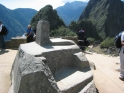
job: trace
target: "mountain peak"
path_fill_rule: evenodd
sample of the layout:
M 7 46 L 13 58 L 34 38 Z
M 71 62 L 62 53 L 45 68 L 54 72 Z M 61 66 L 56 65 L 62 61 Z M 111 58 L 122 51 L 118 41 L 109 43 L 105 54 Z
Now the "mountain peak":
M 78 1 L 74 1 L 76 2 L 72 2 L 70 3 L 68 2 L 63 6 L 56 8 L 58 15 L 62 18 L 66 25 L 69 25 L 71 21 L 75 20 L 76 21 L 77 21 L 82 12 L 83 11 L 87 4 L 86 2 Z

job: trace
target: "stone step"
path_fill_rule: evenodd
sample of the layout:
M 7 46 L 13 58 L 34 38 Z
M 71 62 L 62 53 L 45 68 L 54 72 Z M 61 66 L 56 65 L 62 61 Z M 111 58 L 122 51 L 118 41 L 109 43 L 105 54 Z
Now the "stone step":
M 77 93 L 99 93 L 95 86 L 93 79 L 91 82 L 90 82 L 79 92 Z
M 81 69 L 90 67 L 89 62 L 85 56 L 85 54 L 81 52 L 77 53 L 74 53 L 74 59 L 76 63 L 76 66 Z
M 65 69 L 61 71 L 56 72 L 55 75 L 55 79 L 60 90 L 66 93 L 77 93 L 82 90 L 85 86 L 86 85 L 93 80 L 93 75 L 91 70 L 89 69 L 91 68 L 86 68 L 82 70 L 78 70 L 77 68 L 72 68 L 74 69 L 71 68 L 67 68 L 69 69 Z

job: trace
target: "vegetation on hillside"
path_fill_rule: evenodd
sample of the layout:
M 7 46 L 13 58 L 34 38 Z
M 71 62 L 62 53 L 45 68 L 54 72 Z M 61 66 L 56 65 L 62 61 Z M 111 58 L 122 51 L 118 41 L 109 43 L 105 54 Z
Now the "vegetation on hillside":
M 120 0 L 90 0 L 88 3 L 88 4 L 85 9 L 82 13 L 79 19 L 80 20 L 87 18 L 89 20 L 95 25 L 98 35 L 99 33 L 100 40 L 104 40 L 108 37 L 112 37 L 111 38 L 118 34 L 120 32 L 124 30 L 124 20 L 123 22 L 124 16 L 124 3 Z
M 106 39 L 101 42 L 100 47 L 103 48 L 108 48 L 114 46 L 114 39 L 116 38 L 112 38 L 108 37 Z
M 97 34 L 96 29 L 92 22 L 86 19 L 83 19 L 83 20 L 75 22 L 76 21 L 72 21 L 69 26 L 69 27 L 72 31 L 76 33 L 82 28 L 85 30 L 86 35 L 87 39 L 89 37 L 96 39 L 96 40 L 99 39 L 98 32 Z
M 37 24 L 39 20 L 45 20 L 49 22 L 50 24 L 50 29 L 52 30 L 56 29 L 61 26 L 65 26 L 65 25 L 62 19 L 57 15 L 57 11 L 53 9 L 54 8 L 50 5 L 47 5 L 41 9 L 40 10 L 32 19 L 31 22 L 32 27 L 36 27 Z
M 52 30 L 50 33 L 51 38 L 52 37 L 65 36 L 76 36 L 77 34 L 73 32 L 68 28 L 63 26 L 59 27 L 58 29 Z

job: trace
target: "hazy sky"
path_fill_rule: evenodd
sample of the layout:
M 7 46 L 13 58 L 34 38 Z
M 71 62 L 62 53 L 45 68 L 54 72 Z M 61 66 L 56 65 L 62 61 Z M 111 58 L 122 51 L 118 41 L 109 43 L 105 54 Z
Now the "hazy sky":
M 30 8 L 34 9 L 39 10 L 43 7 L 49 4 L 53 6 L 54 9 L 65 4 L 67 2 L 80 1 L 87 2 L 90 0 L 0 0 L 0 4 L 1 4 L 10 9 L 23 8 Z

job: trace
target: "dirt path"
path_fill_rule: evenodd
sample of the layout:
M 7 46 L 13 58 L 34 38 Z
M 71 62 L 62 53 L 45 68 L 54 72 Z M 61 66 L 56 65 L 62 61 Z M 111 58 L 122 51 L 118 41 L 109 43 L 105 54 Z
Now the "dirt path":
M 0 93 L 8 93 L 8 91 L 10 87 L 11 84 L 10 79 L 10 74 L 11 68 L 15 58 L 17 51 L 18 50 L 5 49 L 7 50 L 0 50 Z
M 85 54 L 86 58 L 90 61 L 88 62 L 93 62 L 96 68 L 96 70 L 92 70 L 94 74 L 94 79 L 97 89 L 98 87 L 99 93 L 124 93 L 124 82 L 123 82 L 118 78 L 119 76 L 119 72 L 115 70 L 118 68 L 119 68 L 120 64 L 119 66 L 119 57 L 112 57 L 105 55 L 98 54 L 94 53 L 90 53 L 86 52 Z

